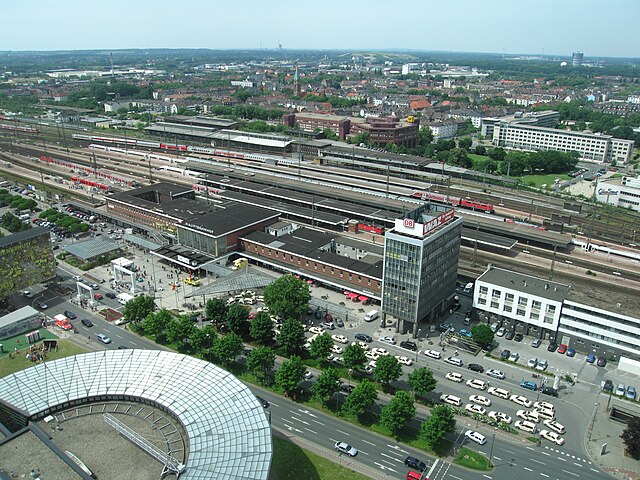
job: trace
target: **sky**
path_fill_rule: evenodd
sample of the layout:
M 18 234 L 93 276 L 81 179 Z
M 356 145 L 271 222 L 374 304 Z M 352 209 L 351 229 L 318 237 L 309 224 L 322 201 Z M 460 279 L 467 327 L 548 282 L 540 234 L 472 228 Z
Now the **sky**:
M 111 0 L 100 2 L 85 0 L 0 0 L 0 50 L 57 50 L 146 48 L 274 49 L 281 43 L 284 49 L 327 49 L 372 50 L 400 49 L 568 56 L 574 51 L 583 51 L 585 56 L 640 57 L 640 41 L 637 37 L 640 0 L 322 0 L 318 1 L 292 0 Z

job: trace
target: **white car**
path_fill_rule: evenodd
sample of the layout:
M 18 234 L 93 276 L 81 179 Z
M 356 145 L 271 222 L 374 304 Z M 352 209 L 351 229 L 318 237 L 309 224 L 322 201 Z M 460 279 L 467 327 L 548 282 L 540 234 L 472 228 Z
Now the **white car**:
M 488 387 L 487 386 L 485 382 L 477 379 L 471 379 L 467 380 L 466 385 L 471 387 L 472 388 L 480 390 L 484 390 Z
M 564 444 L 565 442 L 564 438 L 559 435 L 555 432 L 554 432 L 549 431 L 544 429 L 540 431 L 540 436 L 546 439 L 555 443 L 560 446 Z
M 513 402 L 526 408 L 530 408 L 532 406 L 532 402 L 526 397 L 521 395 L 514 395 L 516 394 L 509 396 L 509 400 Z
M 338 452 L 347 454 L 348 455 L 352 457 L 354 457 L 358 454 L 358 450 L 353 447 L 352 446 L 345 442 L 336 442 L 335 446 L 334 447 Z
M 339 343 L 346 344 L 348 343 L 348 338 L 342 335 L 332 335 L 332 340 Z
M 520 356 L 518 352 L 512 352 L 508 359 L 509 361 L 514 362 L 518 362 Z
M 502 327 L 498 329 L 495 336 L 502 337 L 505 335 L 506 331 L 507 330 L 503 327 Z
M 505 377 L 504 371 L 503 373 L 502 371 L 495 369 L 490 369 L 485 373 L 489 376 L 499 379 L 504 379 Z
M 463 379 L 462 375 L 456 372 L 448 372 L 445 376 L 446 379 L 459 383 L 460 383 L 464 380 Z
M 344 363 L 344 359 L 343 357 L 335 356 L 337 357 L 333 357 L 331 361 L 334 363 L 338 364 L 342 364 Z
M 324 329 L 320 327 L 314 326 L 309 328 L 309 332 L 313 333 L 314 334 L 322 334 L 324 333 Z
M 395 357 L 399 363 L 400 363 L 404 365 L 409 366 L 413 365 L 413 360 L 405 356 L 400 356 L 396 355 Z
M 445 403 L 456 406 L 458 407 L 462 405 L 462 401 L 460 398 L 453 395 L 445 394 L 440 395 L 440 400 Z
M 544 401 L 538 401 L 534 402 L 534 408 L 538 410 L 548 410 L 555 411 L 555 409 L 554 405 L 548 402 Z
M 466 404 L 464 409 L 471 413 L 476 413 L 482 415 L 486 414 L 486 409 L 483 407 L 479 405 L 475 404 Z
M 424 354 L 429 357 L 436 359 L 440 359 L 441 357 L 441 352 L 429 349 L 428 349 L 424 351 Z
M 335 354 L 342 354 L 343 352 L 343 348 L 336 345 L 332 345 L 331 352 Z
M 537 429 L 536 424 L 525 420 L 517 420 L 514 424 L 515 427 L 519 429 L 528 433 L 535 433 Z
M 377 362 L 374 360 L 372 360 L 368 363 L 368 367 L 372 368 L 370 369 L 375 369 L 377 366 Z
M 305 379 L 309 379 L 313 378 L 313 373 L 308 370 L 304 372 L 303 376 Z
M 111 343 L 111 339 L 106 335 L 101 333 L 97 333 L 96 336 L 102 343 L 107 344 Z
M 538 363 L 538 359 L 534 357 L 534 358 L 529 359 L 529 360 L 527 363 L 527 367 L 531 368 L 535 368 L 536 367 Z
M 391 336 L 383 336 L 379 338 L 380 343 L 381 342 L 388 343 L 388 344 L 395 345 L 397 342 L 395 338 Z
M 491 400 L 481 395 L 471 395 L 468 400 L 474 403 L 486 406 L 490 406 L 491 404 Z
M 81 276 L 78 275 L 74 275 L 72 278 L 72 279 L 77 281 L 81 280 Z
M 385 356 L 389 355 L 389 352 L 385 349 L 380 347 L 376 347 L 371 350 L 374 354 L 375 353 L 380 356 Z
M 366 351 L 365 354 L 366 357 L 372 360 L 376 360 L 379 359 L 380 355 L 378 353 L 371 351 Z
M 536 411 L 529 411 L 522 409 L 517 411 L 516 416 L 530 422 L 535 423 L 539 422 L 541 420 L 540 417 Z
M 563 434 L 566 432 L 566 428 L 561 424 L 553 420 L 544 420 L 543 424 L 549 428 L 549 429 L 553 430 L 559 434 Z
M 465 437 L 466 437 L 480 445 L 483 445 L 487 443 L 486 437 L 478 432 L 470 430 L 465 431 Z
M 507 390 L 495 387 L 493 387 L 493 386 L 488 388 L 488 393 L 499 397 L 504 399 L 508 399 L 511 393 Z
M 490 411 L 488 415 L 491 418 L 498 422 L 503 422 L 509 424 L 511 423 L 512 419 L 510 416 L 502 412 L 498 411 Z
M 463 361 L 459 358 L 455 357 L 446 357 L 444 360 L 444 362 L 452 365 L 460 367 L 463 365 Z
M 350 345 L 359 345 L 362 349 L 366 351 L 370 349 L 369 344 L 365 343 L 367 342 L 359 341 L 355 341 Z

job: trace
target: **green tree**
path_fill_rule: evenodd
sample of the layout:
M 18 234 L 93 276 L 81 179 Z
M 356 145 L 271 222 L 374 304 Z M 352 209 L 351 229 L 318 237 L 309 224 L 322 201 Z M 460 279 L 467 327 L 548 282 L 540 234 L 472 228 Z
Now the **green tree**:
M 246 363 L 248 371 L 254 374 L 257 379 L 264 385 L 269 383 L 269 373 L 273 370 L 275 362 L 275 353 L 271 348 L 263 346 L 262 347 L 258 347 L 252 350 L 247 357 Z
M 278 344 L 283 348 L 285 354 L 290 355 L 301 351 L 304 345 L 305 341 L 304 328 L 300 321 L 294 318 L 289 318 L 284 321 L 277 339 Z
M 500 147 L 498 147 L 492 149 L 488 151 L 488 156 L 492 159 L 497 161 L 501 161 L 505 159 L 506 155 L 506 153 L 504 149 Z
M 471 328 L 472 338 L 476 343 L 482 347 L 484 347 L 492 343 L 494 339 L 494 333 L 491 329 L 487 324 L 479 324 Z
M 374 385 L 371 381 L 365 379 L 359 383 L 348 397 L 342 407 L 342 412 L 353 415 L 362 415 L 365 411 L 373 406 L 378 396 L 377 392 Z
M 418 396 L 423 396 L 436 389 L 437 382 L 433 376 L 432 371 L 425 367 L 421 367 L 410 373 L 408 381 L 409 385 Z
M 206 325 L 200 330 L 204 333 L 204 338 L 205 344 L 202 346 L 207 348 L 207 359 L 211 360 L 210 359 L 212 348 L 215 344 L 218 336 L 216 330 L 210 325 Z
M 270 345 L 273 341 L 275 333 L 274 332 L 274 323 L 266 312 L 261 311 L 257 313 L 250 323 L 249 332 L 252 339 L 257 342 L 263 345 Z
M 354 371 L 363 368 L 367 361 L 364 349 L 358 344 L 352 344 L 347 347 L 344 352 L 343 358 L 345 367 L 349 369 Z
M 217 324 L 223 322 L 226 318 L 227 313 L 228 309 L 224 301 L 218 298 L 217 298 L 207 300 L 205 307 L 205 317 L 207 320 Z
M 243 349 L 243 345 L 242 338 L 238 335 L 232 332 L 220 338 L 214 343 L 213 350 L 215 357 L 219 359 L 223 365 L 228 366 L 234 362 L 236 357 L 242 353 Z
M 270 312 L 281 315 L 285 318 L 294 318 L 298 319 L 306 310 L 311 296 L 308 284 L 292 275 L 284 275 L 266 287 L 264 293 L 265 304 L 269 307 Z
M 189 337 L 189 342 L 193 350 L 197 352 L 202 352 L 203 348 L 207 346 L 208 340 L 205 332 L 201 329 L 194 326 Z
M 149 313 L 142 324 L 145 333 L 154 336 L 159 343 L 163 343 L 166 336 L 166 329 L 168 324 L 173 319 L 173 315 L 167 310 L 163 308 L 155 312 Z
M 326 359 L 331 352 L 333 344 L 333 340 L 329 335 L 325 333 L 316 337 L 311 343 L 310 352 L 311 357 L 319 359 Z
M 231 306 L 228 311 L 225 320 L 228 330 L 242 337 L 245 337 L 249 329 L 248 314 L 247 310 L 244 305 L 238 304 L 236 303 Z
M 195 326 L 189 315 L 181 315 L 179 318 L 170 322 L 167 327 L 167 337 L 170 342 L 175 343 L 179 343 L 182 347 L 189 338 L 196 327 Z
M 418 146 L 425 147 L 433 142 L 433 133 L 430 127 L 424 126 L 419 129 L 417 140 Z
M 469 151 L 473 143 L 471 138 L 469 137 L 465 137 L 459 140 L 458 141 L 458 147 L 464 150 Z
M 627 453 L 635 460 L 640 460 L 640 418 L 634 417 L 628 422 L 627 426 L 620 437 L 625 445 Z
M 382 410 L 380 418 L 380 423 L 384 426 L 391 430 L 394 435 L 408 424 L 414 416 L 416 411 L 414 396 L 405 391 L 399 390 L 387 405 Z
M 149 314 L 155 310 L 155 303 L 152 297 L 145 295 L 141 295 L 127 302 L 124 307 L 124 318 L 129 322 L 136 324 L 144 321 Z
M 486 148 L 485 146 L 481 145 L 477 145 L 475 149 L 475 153 L 478 155 L 486 156 L 487 153 Z
M 430 417 L 422 423 L 420 430 L 420 436 L 427 444 L 430 448 L 434 448 L 447 434 L 454 431 L 456 423 L 453 411 L 449 406 L 439 405 L 432 408 Z
M 398 380 L 402 373 L 402 367 L 395 357 L 390 355 L 386 355 L 380 357 L 376 362 L 376 367 L 374 371 L 374 376 L 376 380 L 387 386 L 392 382 Z
M 318 378 L 311 387 L 312 394 L 323 402 L 323 404 L 330 400 L 340 389 L 340 377 L 338 371 L 334 368 L 327 368 Z
M 283 362 L 276 373 L 275 380 L 277 385 L 284 390 L 286 395 L 288 395 L 296 390 L 302 378 L 302 376 L 305 370 L 305 366 L 299 356 L 294 355 L 288 360 Z

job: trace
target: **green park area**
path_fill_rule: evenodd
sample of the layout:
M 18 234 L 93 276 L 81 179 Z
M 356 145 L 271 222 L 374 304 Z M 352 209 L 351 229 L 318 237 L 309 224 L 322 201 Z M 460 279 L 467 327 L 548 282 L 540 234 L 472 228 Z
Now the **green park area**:
M 356 472 L 347 467 L 333 461 L 324 458 L 301 447 L 276 433 L 273 438 L 274 442 L 274 454 L 270 476 L 270 480 L 296 480 L 300 479 L 313 480 L 363 480 L 369 477 Z

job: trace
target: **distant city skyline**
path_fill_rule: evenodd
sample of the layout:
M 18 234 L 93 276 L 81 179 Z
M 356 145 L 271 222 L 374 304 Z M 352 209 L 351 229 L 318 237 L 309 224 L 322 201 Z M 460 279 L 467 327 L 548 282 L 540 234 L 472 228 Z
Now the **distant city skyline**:
M 448 3 L 430 0 L 368 0 L 364 2 L 347 2 L 328 0 L 316 4 L 291 0 L 271 2 L 248 0 L 239 3 L 198 0 L 140 2 L 119 0 L 98 4 L 77 0 L 59 0 L 53 3 L 34 0 L 5 0 L 0 3 L 0 17 L 4 20 L 0 33 L 0 50 L 63 50 L 149 48 L 274 49 L 280 44 L 286 49 L 411 50 L 546 55 L 570 58 L 573 51 L 583 51 L 587 63 L 590 57 L 640 57 L 639 43 L 635 35 L 637 19 L 640 13 L 640 2 L 636 0 L 605 2 L 598 0 L 457 0 Z

